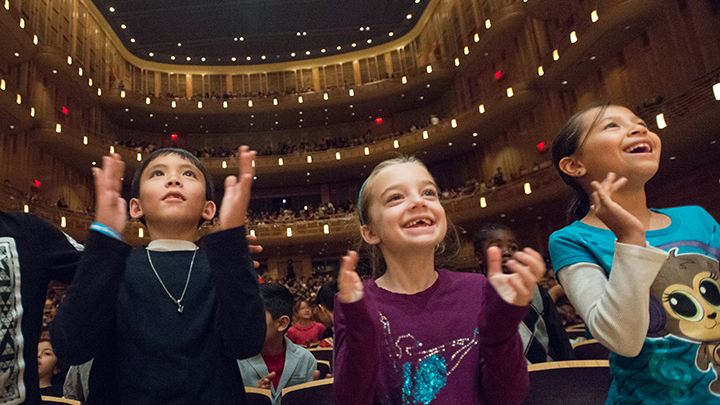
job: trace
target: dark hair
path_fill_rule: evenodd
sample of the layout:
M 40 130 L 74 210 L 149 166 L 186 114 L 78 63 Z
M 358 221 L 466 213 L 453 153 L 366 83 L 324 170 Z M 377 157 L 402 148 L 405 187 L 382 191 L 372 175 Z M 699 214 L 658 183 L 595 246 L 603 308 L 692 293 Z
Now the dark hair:
M 428 170 L 422 161 L 413 156 L 408 156 L 402 155 L 396 158 L 386 160 L 378 164 L 369 175 L 360 192 L 357 206 L 358 219 L 360 226 L 372 223 L 372 218 L 370 214 L 370 210 L 373 195 L 372 190 L 375 180 L 380 173 L 387 168 L 398 164 L 411 163 L 417 164 Z M 457 229 L 449 217 L 446 216 L 447 228 L 446 234 L 443 240 L 435 249 L 435 267 L 438 268 L 451 264 L 459 252 L 460 244 Z M 357 251 L 362 252 L 367 251 L 369 254 L 373 277 L 377 279 L 383 275 L 387 269 L 386 263 L 380 249 L 377 245 L 371 245 L 365 242 L 360 235 Z M 359 221 L 361 217 L 364 221 Z
M 552 146 L 552 160 L 554 165 L 563 181 L 571 187 L 575 193 L 574 198 L 568 213 L 568 221 L 580 220 L 588 214 L 590 206 L 589 196 L 578 181 L 573 177 L 568 175 L 561 170 L 559 166 L 561 160 L 576 153 L 581 147 L 587 138 L 581 139 L 595 126 L 606 110 L 612 104 L 606 103 L 596 103 L 575 114 L 569 119 L 554 138 Z M 599 109 L 592 122 L 587 127 L 585 117 L 588 112 L 595 109 Z
M 259 285 L 266 312 L 270 313 L 273 320 L 276 320 L 283 316 L 288 316 L 288 318 L 292 319 L 293 313 L 293 295 L 286 287 L 278 283 L 264 283 Z
M 337 280 L 333 280 L 324 284 L 320 289 L 317 294 L 315 299 L 317 304 L 321 305 L 327 309 L 332 312 L 334 311 L 334 302 L 335 294 L 339 291 L 338 286 Z
M 131 185 L 131 198 L 139 198 L 142 174 L 151 162 L 159 157 L 173 154 L 187 160 L 199 169 L 203 175 L 205 180 L 205 197 L 206 201 L 214 201 L 214 185 L 210 174 L 200 160 L 189 152 L 183 149 L 175 148 L 166 148 L 157 150 L 150 155 L 146 160 L 142 161 L 136 170 Z M 146 225 L 144 216 L 139 220 Z M 199 226 L 206 220 L 201 218 Z

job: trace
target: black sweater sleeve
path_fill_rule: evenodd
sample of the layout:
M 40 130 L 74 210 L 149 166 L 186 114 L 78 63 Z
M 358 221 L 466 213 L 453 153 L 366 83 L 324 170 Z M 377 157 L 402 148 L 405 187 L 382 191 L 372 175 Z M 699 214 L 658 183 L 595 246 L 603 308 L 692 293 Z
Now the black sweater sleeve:
M 206 251 L 217 293 L 218 305 L 217 320 L 226 355 L 235 359 L 249 358 L 261 352 L 265 340 L 266 324 L 264 304 L 260 294 L 258 278 L 255 271 L 245 235 L 245 226 L 213 233 L 203 238 L 203 246 Z
M 57 357 L 65 363 L 77 365 L 87 362 L 103 350 L 109 350 L 110 339 L 115 317 L 114 315 L 120 282 L 125 268 L 126 260 L 132 248 L 123 242 L 91 230 L 88 235 L 87 243 L 74 278 L 51 326 L 52 345 Z
M 40 247 L 35 251 L 43 257 L 43 267 L 46 272 L 49 279 L 58 281 L 69 284 L 72 279 L 81 256 L 81 252 L 72 245 L 64 233 L 51 224 L 31 214 L 26 214 L 31 228 L 35 234 L 35 240 L 39 241 Z
M 543 287 L 538 286 L 543 302 L 544 313 L 543 317 L 548 335 L 549 341 L 549 346 L 548 350 L 550 355 L 554 361 L 575 360 L 576 358 L 570 342 L 555 304 L 548 292 Z

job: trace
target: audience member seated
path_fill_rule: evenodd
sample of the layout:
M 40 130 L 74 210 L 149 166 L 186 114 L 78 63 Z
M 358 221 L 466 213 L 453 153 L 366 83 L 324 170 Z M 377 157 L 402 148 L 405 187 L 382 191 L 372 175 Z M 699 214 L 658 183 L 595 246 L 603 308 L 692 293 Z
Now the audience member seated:
M 277 283 L 263 283 L 260 287 L 265 307 L 267 328 L 265 341 L 261 353 L 253 357 L 237 361 L 245 385 L 271 390 L 273 403 L 280 405 L 282 390 L 287 387 L 312 381 L 318 378 L 317 363 L 313 355 L 305 349 L 295 344 L 286 337 L 286 332 L 290 324 L 293 311 L 293 297 L 288 289 Z
M 292 327 L 291 326 L 287 333 L 288 337 L 292 342 L 304 347 L 312 347 L 317 345 L 322 338 L 325 327 L 323 324 L 313 321 L 313 311 L 308 301 L 302 300 L 296 304 L 295 311 L 296 320 Z
M 45 396 L 62 397 L 63 393 L 64 373 L 62 364 L 57 360 L 49 340 L 41 338 L 38 347 L 38 368 L 40 395 Z
M 318 317 L 325 327 L 319 347 L 332 347 L 334 343 L 334 305 L 335 295 L 338 291 L 338 285 L 336 279 L 323 285 L 318 292 L 316 296 L 316 303 L 318 307 Z

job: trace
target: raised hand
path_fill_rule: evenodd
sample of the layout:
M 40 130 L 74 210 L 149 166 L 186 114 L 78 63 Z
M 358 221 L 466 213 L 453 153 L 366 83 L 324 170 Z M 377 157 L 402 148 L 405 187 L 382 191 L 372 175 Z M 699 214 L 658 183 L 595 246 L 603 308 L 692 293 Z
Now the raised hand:
M 107 226 L 121 234 L 123 233 L 127 220 L 127 204 L 120 194 L 124 173 L 125 165 L 119 154 L 113 154 L 110 156 L 103 156 L 102 168 L 94 167 L 92 169 L 95 181 L 96 202 L 97 206 L 96 217 L 95 221 Z
M 276 372 L 270 372 L 270 373 L 256 383 L 256 388 L 269 389 L 271 389 L 271 385 L 272 381 L 275 377 Z
M 255 171 L 252 163 L 256 155 L 256 151 L 250 151 L 248 146 L 241 146 L 238 153 L 239 159 L 239 177 L 233 176 L 228 176 L 225 181 L 225 190 L 219 214 L 220 230 L 225 230 L 241 226 L 245 224 L 245 218 L 250 199 L 251 187 Z
M 529 248 L 516 252 L 514 258 L 506 263 L 506 267 L 512 271 L 512 274 L 504 274 L 502 268 L 502 257 L 501 250 L 497 247 L 490 247 L 487 252 L 488 270 L 488 279 L 501 297 L 507 302 L 514 305 L 523 306 L 528 305 L 532 298 L 533 292 L 539 279 L 544 275 L 546 270 L 543 258 L 539 253 Z
M 590 213 L 595 216 L 605 224 L 615 235 L 619 242 L 641 246 L 645 247 L 645 230 L 641 221 L 626 210 L 612 199 L 613 193 L 627 183 L 627 179 L 623 177 L 618 179 L 615 173 L 610 172 L 602 182 L 593 181 L 591 184 L 593 191 L 590 196 Z
M 362 282 L 355 269 L 358 261 L 358 254 L 354 251 L 348 251 L 348 254 L 342 258 L 342 262 L 338 279 L 338 297 L 341 303 L 350 303 L 355 302 L 361 299 L 363 295 L 363 287 Z

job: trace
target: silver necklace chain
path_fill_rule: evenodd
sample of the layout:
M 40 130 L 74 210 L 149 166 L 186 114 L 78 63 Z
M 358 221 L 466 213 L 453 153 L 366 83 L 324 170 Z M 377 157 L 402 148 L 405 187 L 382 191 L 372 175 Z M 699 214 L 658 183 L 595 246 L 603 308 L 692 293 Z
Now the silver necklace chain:
M 182 314 L 184 307 L 181 303 L 183 299 L 189 284 L 190 277 L 192 272 L 197 249 L 194 251 L 185 285 L 182 293 L 179 299 L 175 299 L 175 298 L 169 291 L 160 277 L 158 273 L 153 264 L 150 253 L 150 250 L 146 249 L 146 251 L 149 263 L 154 273 L 161 284 L 163 288 L 167 294 L 171 299 L 178 307 L 178 312 Z

